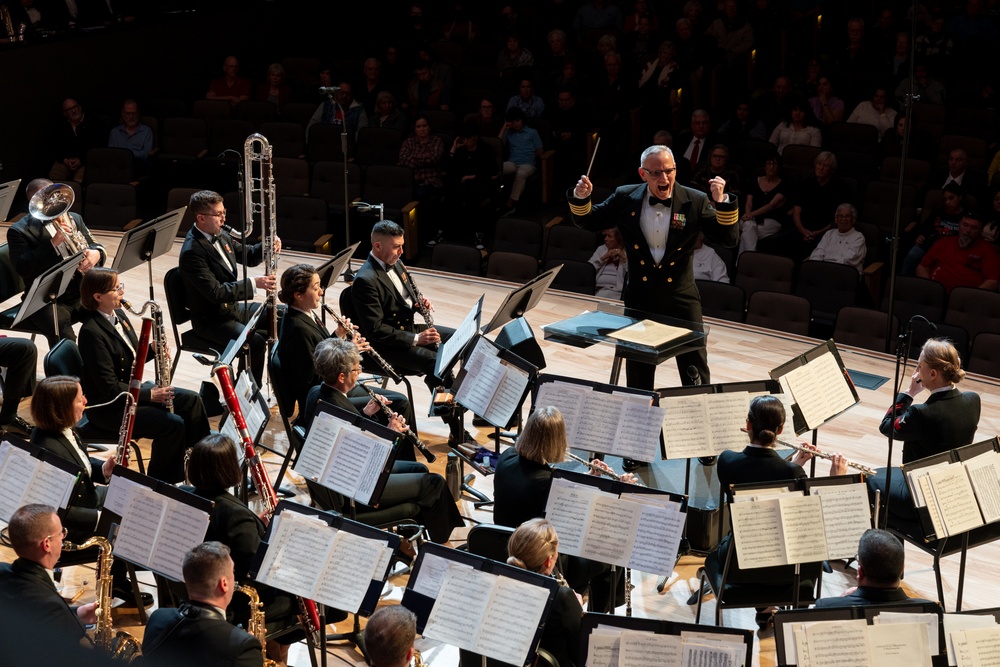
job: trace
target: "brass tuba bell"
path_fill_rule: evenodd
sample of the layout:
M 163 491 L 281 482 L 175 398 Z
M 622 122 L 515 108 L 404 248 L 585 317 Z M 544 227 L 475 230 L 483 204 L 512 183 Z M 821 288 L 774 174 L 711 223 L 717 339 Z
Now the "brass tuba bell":
M 48 232 L 53 236 L 60 230 L 53 225 L 59 225 L 62 229 L 68 255 L 73 255 L 87 249 L 89 245 L 86 238 L 80 231 L 68 214 L 75 200 L 75 193 L 70 186 L 60 183 L 53 183 L 37 191 L 30 199 L 28 207 L 30 216 L 40 220 L 55 220 Z M 67 233 L 66 226 L 71 230 Z

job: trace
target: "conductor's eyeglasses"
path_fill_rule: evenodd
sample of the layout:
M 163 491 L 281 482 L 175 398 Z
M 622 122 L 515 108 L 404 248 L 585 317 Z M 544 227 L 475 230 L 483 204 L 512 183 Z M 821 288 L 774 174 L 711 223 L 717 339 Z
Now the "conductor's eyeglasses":
M 661 170 L 651 170 L 644 167 L 640 168 L 649 176 L 653 178 L 658 179 L 663 176 L 672 176 L 676 172 L 676 168 L 669 168 Z

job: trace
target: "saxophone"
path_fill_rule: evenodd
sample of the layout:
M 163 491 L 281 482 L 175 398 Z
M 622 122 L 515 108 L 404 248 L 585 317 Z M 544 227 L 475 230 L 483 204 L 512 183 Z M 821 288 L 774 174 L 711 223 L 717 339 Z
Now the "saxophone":
M 63 543 L 63 550 L 68 551 L 82 550 L 96 545 L 99 549 L 98 566 L 97 597 L 98 606 L 96 610 L 97 620 L 94 631 L 94 643 L 100 649 L 111 654 L 112 658 L 127 663 L 135 663 L 141 654 L 141 644 L 136 638 L 124 631 L 115 631 L 112 625 L 111 612 L 113 593 L 111 566 L 113 560 L 111 544 L 104 537 L 94 536 L 77 545 L 67 541 Z
M 277 667 L 279 663 L 273 660 L 268 659 L 266 655 L 266 638 L 265 615 L 262 603 L 256 589 L 248 585 L 238 585 L 235 590 L 242 592 L 249 598 L 250 614 L 247 631 L 258 639 L 262 647 L 263 661 L 264 667 Z
M 276 203 L 275 188 L 272 169 L 272 149 L 266 137 L 256 132 L 247 137 L 244 146 L 244 199 L 247 218 L 247 227 L 243 234 L 244 239 L 256 220 L 260 223 L 263 260 L 266 276 L 275 276 L 277 269 L 278 253 L 273 249 L 277 240 L 276 227 Z M 270 359 L 277 339 L 277 288 L 268 291 L 265 304 L 269 309 L 267 348 Z
M 172 373 L 171 359 L 168 347 L 162 309 L 155 301 L 149 300 L 145 302 L 140 310 L 136 311 L 128 300 L 122 299 L 120 304 L 134 315 L 143 316 L 148 308 L 151 312 L 153 320 L 153 329 L 152 334 L 155 347 L 155 380 L 158 387 L 165 387 L 170 386 Z M 174 409 L 172 397 L 164 405 L 172 413 Z

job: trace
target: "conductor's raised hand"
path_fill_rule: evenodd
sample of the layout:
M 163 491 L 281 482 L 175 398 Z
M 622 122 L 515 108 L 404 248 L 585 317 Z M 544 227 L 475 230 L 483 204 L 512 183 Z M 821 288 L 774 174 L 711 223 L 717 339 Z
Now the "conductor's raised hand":
M 726 195 L 724 191 L 725 190 L 726 182 L 723 178 L 716 176 L 709 180 L 710 191 L 713 201 L 720 203 L 726 201 Z
M 417 345 L 422 346 L 432 345 L 441 342 L 441 337 L 435 328 L 431 327 L 420 332 L 417 336 Z
M 590 196 L 593 190 L 593 186 L 588 176 L 583 175 L 577 183 L 574 189 L 574 196 L 580 199 L 584 199 Z

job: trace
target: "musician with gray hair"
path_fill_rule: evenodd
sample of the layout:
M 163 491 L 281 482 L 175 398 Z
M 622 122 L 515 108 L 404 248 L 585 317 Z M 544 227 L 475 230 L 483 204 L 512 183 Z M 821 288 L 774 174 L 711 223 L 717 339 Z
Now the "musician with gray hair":
M 76 337 L 72 327 L 73 323 L 82 321 L 84 312 L 80 305 L 79 287 L 82 274 L 94 266 L 102 266 L 107 257 L 104 247 L 96 241 L 80 215 L 68 211 L 73 201 L 72 189 L 68 186 L 55 187 L 49 179 L 39 178 L 27 183 L 26 194 L 29 200 L 29 212 L 7 230 L 7 236 L 11 262 L 25 284 L 25 296 L 36 278 L 80 250 L 85 253 L 77 272 L 56 303 L 58 330 L 57 335 L 51 306 L 46 306 L 25 320 L 27 324 L 39 330 L 47 339 L 50 348 L 63 338 L 75 341 Z M 52 220 L 44 216 L 53 215 L 63 208 L 66 214 Z M 76 246 L 82 237 L 82 249 Z

